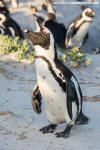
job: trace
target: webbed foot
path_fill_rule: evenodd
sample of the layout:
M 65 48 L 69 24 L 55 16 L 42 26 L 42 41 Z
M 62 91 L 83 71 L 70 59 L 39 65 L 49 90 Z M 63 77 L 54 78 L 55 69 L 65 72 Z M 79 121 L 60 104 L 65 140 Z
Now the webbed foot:
M 53 124 L 49 125 L 40 129 L 39 132 L 40 130 L 43 134 L 48 133 L 53 133 L 57 125 L 56 124 Z
M 67 125 L 66 129 L 64 131 L 56 133 L 56 135 L 55 133 L 56 137 L 59 137 L 66 138 L 70 136 L 70 131 L 72 127 L 72 125 Z

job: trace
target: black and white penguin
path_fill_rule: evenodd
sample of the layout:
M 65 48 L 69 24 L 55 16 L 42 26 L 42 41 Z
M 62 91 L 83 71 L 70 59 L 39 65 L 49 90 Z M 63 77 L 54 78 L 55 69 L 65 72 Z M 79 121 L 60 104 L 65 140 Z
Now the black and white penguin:
M 6 14 L 9 14 L 9 11 L 4 1 L 2 0 L 0 0 L 0 12 L 2 12 Z
M 34 88 L 33 91 L 33 97 L 32 95 L 33 101 L 32 99 L 33 105 L 32 103 L 34 110 L 38 113 L 42 112 L 40 108 L 41 104 L 41 95 L 43 99 L 44 100 L 47 117 L 51 124 L 39 130 L 43 133 L 53 133 L 57 125 L 63 123 L 67 123 L 67 125 L 66 129 L 62 132 L 56 133 L 56 136 L 65 138 L 69 136 L 71 128 L 75 124 L 82 113 L 82 94 L 81 89 L 77 80 L 73 73 L 62 63 L 58 60 L 53 36 L 51 32 L 47 28 L 42 26 L 37 16 L 36 19 L 37 30 L 36 32 L 32 32 L 28 31 L 27 34 L 28 34 L 30 39 L 34 46 L 36 51 L 36 59 L 35 61 L 36 65 L 37 83 Z
M 47 17 L 44 21 L 44 26 L 48 28 L 52 33 L 54 37 L 55 42 L 60 48 L 65 49 L 66 48 L 65 44 L 66 34 L 67 31 L 65 25 L 61 23 L 57 22 L 55 8 L 54 10 L 54 5 L 52 1 L 50 0 L 44 0 L 44 4 L 47 10 Z
M 67 30 L 64 24 L 57 22 L 55 14 L 48 13 L 48 19 L 45 21 L 44 26 L 48 28 L 48 30 L 49 28 L 52 33 L 54 37 L 55 42 L 60 48 L 65 49 L 66 47 L 65 42 Z
M 94 15 L 95 15 L 93 10 L 91 8 L 87 8 L 81 13 L 83 14 L 81 14 L 72 21 L 69 25 L 67 30 L 66 39 L 66 46 L 67 48 L 71 48 L 75 46 L 78 46 L 79 47 L 83 45 L 88 39 L 88 32 L 90 25 L 92 22 Z
M 1 12 L 0 13 L 0 26 L 4 28 L 5 31 L 6 29 L 6 33 L 4 34 L 2 35 L 6 35 L 5 34 L 8 35 L 12 36 L 13 37 L 17 36 L 23 39 L 24 39 L 24 36 L 22 31 L 20 27 L 16 21 L 14 20 L 8 15 Z

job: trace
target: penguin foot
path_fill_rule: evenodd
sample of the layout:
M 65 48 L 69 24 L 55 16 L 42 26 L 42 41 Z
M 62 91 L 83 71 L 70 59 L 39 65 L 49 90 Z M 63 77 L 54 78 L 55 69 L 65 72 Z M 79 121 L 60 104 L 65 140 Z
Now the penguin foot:
M 70 131 L 72 127 L 72 125 L 67 125 L 66 129 L 62 132 L 59 132 L 55 134 L 57 138 L 58 137 L 66 138 L 70 136 Z
M 55 134 L 57 136 L 55 137 L 60 137 L 65 138 L 69 137 L 70 134 L 65 132 L 64 130 L 63 132 L 59 132 Z
M 76 121 L 76 125 L 81 125 L 88 124 L 89 118 L 86 116 L 81 112 L 79 116 Z
M 43 134 L 48 133 L 53 133 L 57 125 L 56 124 L 53 124 L 49 125 L 40 129 L 39 132 L 40 130 Z

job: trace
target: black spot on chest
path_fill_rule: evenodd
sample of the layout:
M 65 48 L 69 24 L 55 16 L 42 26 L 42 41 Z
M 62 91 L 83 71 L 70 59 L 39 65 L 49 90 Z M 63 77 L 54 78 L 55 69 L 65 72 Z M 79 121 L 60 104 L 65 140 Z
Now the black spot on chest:
M 48 66 L 48 68 L 52 75 L 59 85 L 61 87 L 62 91 L 66 93 L 66 82 L 63 82 L 63 80 L 57 76 L 56 72 L 54 71 L 50 62 L 43 56 L 37 56 L 34 58 L 38 59 L 36 58 L 40 58 L 46 62 Z

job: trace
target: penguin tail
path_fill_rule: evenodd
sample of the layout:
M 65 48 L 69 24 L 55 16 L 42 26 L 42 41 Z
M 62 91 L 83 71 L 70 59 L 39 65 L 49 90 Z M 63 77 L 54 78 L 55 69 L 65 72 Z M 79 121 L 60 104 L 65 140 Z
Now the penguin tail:
M 84 116 L 83 112 L 81 112 L 76 121 L 76 125 L 81 125 L 88 124 L 89 120 L 89 119 L 85 114 Z

